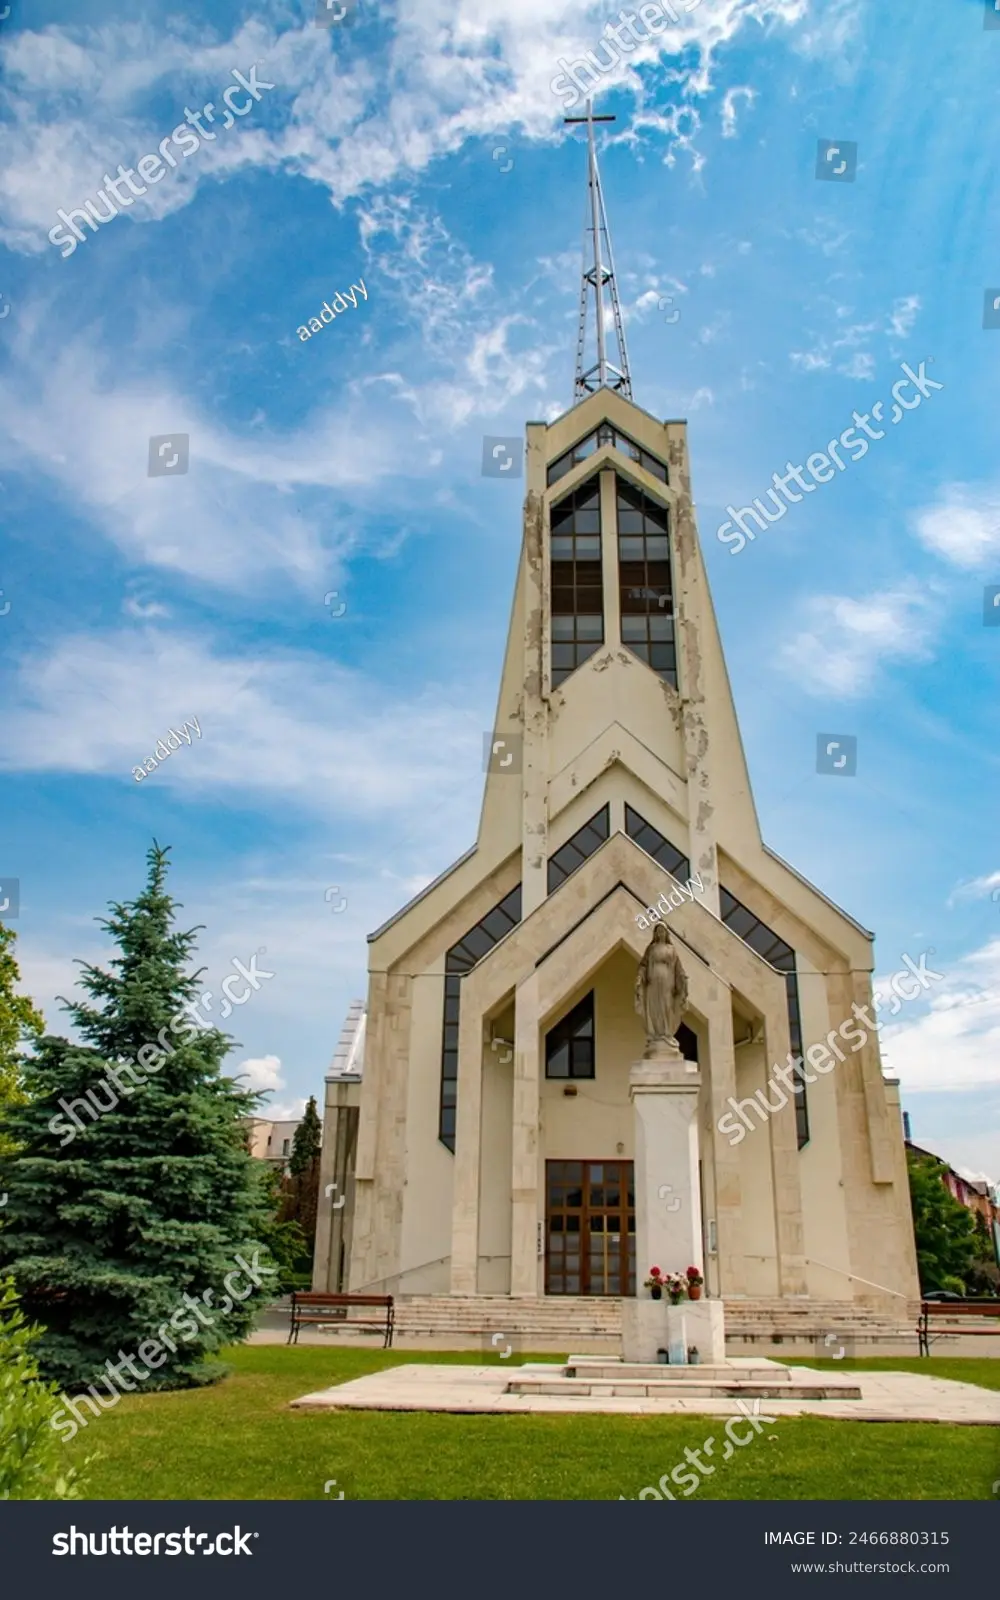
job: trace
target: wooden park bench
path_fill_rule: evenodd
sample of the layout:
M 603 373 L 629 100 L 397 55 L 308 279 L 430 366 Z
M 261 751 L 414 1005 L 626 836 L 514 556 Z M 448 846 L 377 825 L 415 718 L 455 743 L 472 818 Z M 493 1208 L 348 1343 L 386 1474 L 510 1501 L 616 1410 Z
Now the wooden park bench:
M 394 1323 L 393 1296 L 321 1293 L 293 1291 L 291 1297 L 291 1323 L 288 1344 L 297 1343 L 300 1329 L 305 1324 L 349 1325 L 365 1327 L 373 1331 L 384 1333 L 384 1348 L 391 1348 Z M 348 1315 L 352 1308 L 379 1308 L 381 1315 L 372 1314 L 355 1317 Z
M 917 1331 L 920 1354 L 930 1356 L 930 1342 L 949 1333 L 964 1336 L 1000 1334 L 1000 1328 L 967 1325 L 971 1318 L 1000 1318 L 1000 1298 L 995 1299 L 936 1301 L 922 1300 Z M 942 1326 L 950 1320 L 954 1325 Z M 932 1322 L 937 1331 L 932 1333 Z

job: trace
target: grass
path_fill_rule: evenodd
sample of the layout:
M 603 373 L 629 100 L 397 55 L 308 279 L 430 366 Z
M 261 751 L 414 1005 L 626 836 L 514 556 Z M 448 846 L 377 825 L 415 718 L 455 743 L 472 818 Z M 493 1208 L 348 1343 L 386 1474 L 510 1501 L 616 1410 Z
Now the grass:
M 292 1412 L 287 1405 L 294 1397 L 388 1367 L 413 1362 L 485 1363 L 484 1354 L 257 1345 L 228 1351 L 234 1373 L 213 1388 L 125 1398 L 65 1446 L 74 1463 L 98 1451 L 86 1474 L 87 1499 L 321 1500 L 328 1480 L 350 1500 L 630 1499 L 684 1461 L 684 1447 L 699 1449 L 710 1435 L 721 1439 L 723 1423 L 718 1417 L 512 1416 L 387 1412 Z M 929 1424 L 870 1424 L 809 1417 L 781 1419 L 700 1482 L 697 1499 L 772 1500 L 984 1499 L 1000 1475 L 1000 1443 L 996 1429 Z M 956 1358 L 902 1359 L 807 1363 L 838 1368 L 908 1370 L 1000 1388 L 1000 1362 Z
M 841 1372 L 855 1370 L 907 1372 L 967 1383 L 995 1390 L 1000 1389 L 1000 1358 L 933 1357 L 872 1357 L 857 1360 L 825 1358 L 785 1358 L 787 1364 Z

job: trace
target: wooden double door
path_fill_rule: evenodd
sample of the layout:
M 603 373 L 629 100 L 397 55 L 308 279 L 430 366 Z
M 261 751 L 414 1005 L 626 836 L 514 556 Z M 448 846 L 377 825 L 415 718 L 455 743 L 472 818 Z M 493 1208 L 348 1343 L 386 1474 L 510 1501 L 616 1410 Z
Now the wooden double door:
M 546 1161 L 546 1253 L 545 1292 L 552 1295 L 619 1296 L 636 1294 L 634 1170 L 631 1160 Z

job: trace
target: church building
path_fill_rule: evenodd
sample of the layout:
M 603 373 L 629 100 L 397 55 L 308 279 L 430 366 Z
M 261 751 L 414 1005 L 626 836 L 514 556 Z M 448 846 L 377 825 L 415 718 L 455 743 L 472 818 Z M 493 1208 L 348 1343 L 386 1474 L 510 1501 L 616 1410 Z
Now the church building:
M 354 1007 L 327 1090 L 314 1288 L 451 1299 L 500 1295 L 516 1303 L 633 1296 L 652 1266 L 683 1272 L 692 1262 L 636 1260 L 630 1066 L 642 1056 L 647 1034 L 635 1005 L 636 971 L 658 922 L 665 921 L 687 981 L 687 1007 L 677 1041 L 701 1074 L 697 1128 L 704 1293 L 728 1304 L 839 1304 L 896 1318 L 919 1295 L 898 1088 L 882 1074 L 877 1031 L 854 1020 L 872 1002 L 873 936 L 763 843 L 693 509 L 687 423 L 659 420 L 634 403 L 591 119 L 588 115 L 588 218 L 574 405 L 554 422 L 527 424 L 523 535 L 478 833 L 474 846 L 369 938 L 368 1002 Z M 662 1204 L 680 1204 L 678 1175 L 661 1172 Z

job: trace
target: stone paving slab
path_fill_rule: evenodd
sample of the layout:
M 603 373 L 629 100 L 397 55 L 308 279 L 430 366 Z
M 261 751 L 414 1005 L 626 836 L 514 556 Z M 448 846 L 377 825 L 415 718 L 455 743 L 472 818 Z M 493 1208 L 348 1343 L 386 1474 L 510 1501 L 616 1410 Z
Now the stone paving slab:
M 506 1393 L 508 1382 L 520 1370 L 485 1366 L 413 1364 L 395 1367 L 304 1396 L 290 1403 L 298 1409 L 365 1409 L 432 1412 L 537 1414 L 734 1415 L 733 1400 L 682 1396 L 630 1397 L 565 1393 L 521 1395 Z M 761 1404 L 761 1413 L 774 1417 L 812 1415 L 836 1419 L 881 1422 L 915 1421 L 1000 1426 L 1000 1392 L 959 1382 L 907 1372 L 851 1371 L 849 1380 L 861 1389 L 861 1399 L 811 1400 L 769 1399 Z M 794 1375 L 828 1384 L 829 1374 L 797 1366 Z M 552 1363 L 554 1385 L 563 1365 Z M 530 1368 L 535 1375 L 543 1369 L 538 1362 Z

